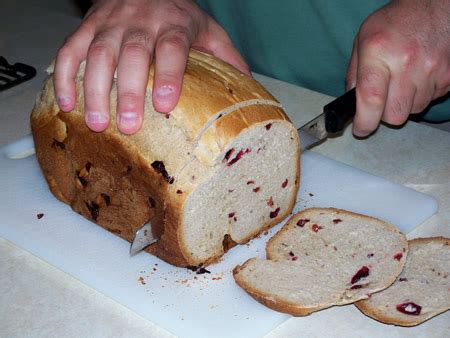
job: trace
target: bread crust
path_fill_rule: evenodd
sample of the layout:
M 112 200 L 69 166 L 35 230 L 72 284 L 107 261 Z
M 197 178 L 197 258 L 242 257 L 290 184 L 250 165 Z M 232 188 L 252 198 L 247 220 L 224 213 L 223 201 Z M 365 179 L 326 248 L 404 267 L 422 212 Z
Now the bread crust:
M 370 303 L 366 301 L 360 301 L 355 303 L 355 305 L 361 312 L 369 317 L 385 324 L 389 324 L 394 325 L 408 327 L 416 326 L 425 322 L 444 312 L 448 311 L 450 307 L 441 311 L 434 312 L 432 315 L 422 316 L 416 316 L 417 320 L 413 321 L 409 320 L 403 320 L 400 312 L 398 317 L 393 317 L 388 315 L 383 311 L 376 307 L 370 305 Z M 418 245 L 425 245 L 429 243 L 440 243 L 444 245 L 450 245 L 450 239 L 440 236 L 436 237 L 420 238 L 413 239 L 408 241 L 410 249 Z M 408 318 L 411 319 L 412 317 Z
M 280 120 L 289 121 L 276 99 L 257 82 L 240 73 L 231 66 L 204 53 L 192 50 L 188 62 L 179 103 L 167 119 L 152 108 L 151 99 L 154 67 L 150 69 L 146 98 L 144 127 L 133 136 L 122 135 L 116 127 L 115 112 L 117 101 L 117 89 L 114 81 L 111 95 L 111 121 L 107 130 L 101 133 L 94 133 L 87 128 L 84 121 L 83 66 L 77 76 L 77 100 L 75 109 L 69 113 L 61 112 L 55 100 L 52 75 L 48 79 L 31 115 L 31 125 L 36 147 L 36 155 L 51 191 L 61 201 L 68 204 L 78 213 L 130 242 L 136 230 L 151 220 L 154 233 L 159 238 L 158 242 L 148 247 L 147 251 L 174 265 L 181 266 L 209 264 L 218 260 L 222 255 L 214 256 L 205 261 L 199 261 L 189 255 L 180 235 L 183 207 L 189 191 L 179 194 L 173 183 L 183 168 L 193 157 L 196 143 L 215 121 L 218 113 L 226 109 L 230 113 L 223 116 L 225 122 L 234 115 L 235 107 L 251 101 L 258 112 L 262 110 L 255 103 L 264 101 L 263 113 L 259 115 L 248 112 L 238 118 L 246 118 L 247 123 L 240 124 L 219 122 L 219 132 L 208 141 L 220 143 L 219 137 L 229 141 L 248 128 L 265 121 Z M 295 192 L 289 210 L 248 238 L 254 237 L 286 216 L 293 207 L 299 179 L 297 179 Z M 161 132 L 157 141 L 149 131 L 156 122 L 172 134 Z M 165 173 L 157 171 L 152 165 L 156 162 L 162 162 Z M 85 173 L 88 162 L 91 172 Z M 79 174 L 90 175 L 89 180 Z M 166 145 L 173 143 L 172 147 Z M 127 171 L 129 165 L 132 169 Z

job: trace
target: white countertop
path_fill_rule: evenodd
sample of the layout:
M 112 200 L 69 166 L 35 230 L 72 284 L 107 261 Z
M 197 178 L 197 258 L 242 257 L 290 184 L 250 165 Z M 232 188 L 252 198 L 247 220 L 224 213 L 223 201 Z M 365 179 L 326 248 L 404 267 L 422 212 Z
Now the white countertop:
M 0 337 L 171 337 L 167 331 L 140 317 L 128 309 L 0 237 Z M 439 201 L 439 211 L 407 236 L 410 238 L 439 235 L 450 237 L 450 133 L 409 121 L 403 128 L 396 130 L 382 126 L 375 135 L 365 140 L 355 140 L 348 129 L 342 137 L 328 140 L 313 150 L 326 156 L 433 196 Z M 0 147 L 30 133 L 29 124 L 29 114 L 45 75 L 44 71 L 64 38 L 80 21 L 78 12 L 71 1 L 43 0 L 27 0 L 19 1 L 2 0 L 2 28 L 0 32 L 0 55 L 4 56 L 11 62 L 23 62 L 35 66 L 39 72 L 36 78 L 0 94 Z M 320 336 L 325 337 L 399 337 L 408 336 L 439 337 L 450 336 L 450 311 L 415 328 L 403 328 L 384 325 L 360 315 L 352 323 L 332 322 L 323 323 L 322 312 L 314 313 L 315 320 L 306 329 L 302 323 L 302 318 L 291 318 L 267 336 L 272 337 Z M 305 122 L 321 110 L 322 106 L 331 99 L 327 96 L 260 76 L 255 76 L 282 101 L 295 123 Z M 357 311 L 353 306 L 331 308 L 325 311 Z

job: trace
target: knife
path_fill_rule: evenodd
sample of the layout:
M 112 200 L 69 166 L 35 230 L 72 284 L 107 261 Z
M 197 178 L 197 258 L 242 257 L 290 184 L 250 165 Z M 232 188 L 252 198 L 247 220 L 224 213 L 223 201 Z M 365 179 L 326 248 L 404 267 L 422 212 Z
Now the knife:
M 308 149 L 313 146 L 325 140 L 329 134 L 334 134 L 343 130 L 345 126 L 355 114 L 356 110 L 356 101 L 355 88 L 352 89 L 323 107 L 323 113 L 298 129 L 301 140 L 301 146 L 302 150 Z M 130 255 L 133 256 L 149 245 L 154 243 L 158 240 L 153 235 L 151 229 L 151 221 L 136 231 L 133 241 L 130 247 Z
M 130 256 L 133 256 L 151 244 L 155 243 L 157 240 L 157 238 L 153 236 L 151 222 L 148 222 L 139 229 L 136 231 L 135 236 L 130 246 Z
M 323 113 L 310 121 L 298 129 L 300 137 L 302 151 L 310 148 L 325 140 L 330 134 L 335 134 L 341 132 L 349 121 L 352 119 L 356 111 L 356 96 L 355 87 L 341 96 L 337 98 L 323 107 Z

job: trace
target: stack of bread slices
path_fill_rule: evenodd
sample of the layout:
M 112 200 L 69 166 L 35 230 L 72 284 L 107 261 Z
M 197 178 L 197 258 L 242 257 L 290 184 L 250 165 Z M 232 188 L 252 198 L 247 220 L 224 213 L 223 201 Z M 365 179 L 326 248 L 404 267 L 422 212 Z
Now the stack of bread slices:
M 275 310 L 298 316 L 304 316 L 316 311 L 333 306 L 355 303 L 364 314 L 382 322 L 405 326 L 416 325 L 450 308 L 450 240 L 442 237 L 412 240 L 408 243 L 404 235 L 394 226 L 378 219 L 338 209 L 307 209 L 293 216 L 286 224 L 267 244 L 267 260 L 253 258 L 233 270 L 236 281 L 244 290 L 261 303 Z

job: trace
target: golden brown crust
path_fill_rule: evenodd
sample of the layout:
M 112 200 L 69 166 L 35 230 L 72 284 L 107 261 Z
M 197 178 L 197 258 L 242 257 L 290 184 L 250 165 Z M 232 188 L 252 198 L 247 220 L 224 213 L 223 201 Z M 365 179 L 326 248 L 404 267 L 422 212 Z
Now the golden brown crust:
M 180 238 L 181 215 L 188 192 L 179 194 L 162 174 L 150 165 L 156 161 L 164 163 L 170 179 L 192 158 L 193 140 L 201 137 L 200 132 L 208 131 L 207 125 L 212 124 L 218 112 L 248 100 L 265 100 L 268 106 L 260 116 L 250 113 L 238 117 L 248 119 L 246 123 L 234 125 L 220 121 L 221 134 L 211 137 L 210 142 L 223 142 L 219 137 L 229 140 L 251 125 L 266 120 L 288 120 L 275 98 L 258 83 L 242 74 L 229 65 L 206 54 L 196 51 L 191 51 L 185 74 L 180 101 L 168 119 L 154 111 L 150 102 L 153 83 L 153 66 L 148 81 L 144 127 L 134 136 L 124 136 L 117 129 L 115 122 L 115 110 L 117 99 L 117 88 L 114 82 L 111 97 L 111 123 L 107 130 L 101 133 L 93 133 L 84 124 L 83 68 L 77 76 L 77 101 L 75 109 L 69 113 L 62 113 L 55 101 L 52 76 L 46 83 L 40 99 L 32 112 L 31 121 L 37 156 L 45 177 L 53 194 L 85 217 L 129 241 L 133 239 L 136 230 L 151 219 L 159 241 L 146 250 L 175 265 L 184 266 L 201 263 L 206 264 L 216 261 L 220 256 L 212 257 L 205 262 L 197 262 L 188 256 Z M 155 119 L 169 130 L 185 136 L 183 140 L 174 140 L 172 135 L 161 135 L 168 140 L 156 140 L 148 131 Z M 289 211 L 273 220 L 265 229 L 278 222 L 289 213 L 295 202 L 294 195 Z M 166 146 L 173 141 L 180 142 L 170 147 Z M 254 111 L 261 111 L 257 106 Z

